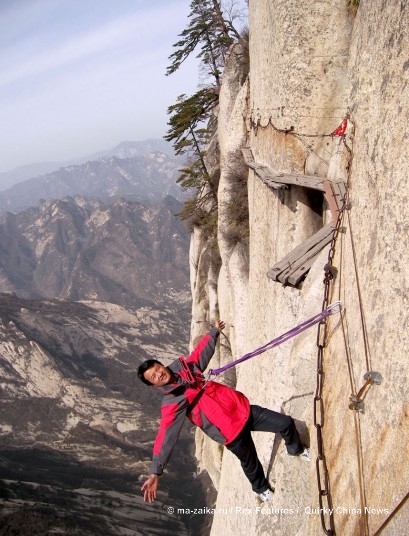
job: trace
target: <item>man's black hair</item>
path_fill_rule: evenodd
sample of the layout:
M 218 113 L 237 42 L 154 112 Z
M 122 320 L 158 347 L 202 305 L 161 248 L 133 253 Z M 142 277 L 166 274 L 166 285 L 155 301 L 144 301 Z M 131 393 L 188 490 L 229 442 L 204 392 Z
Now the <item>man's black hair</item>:
M 145 372 L 156 364 L 162 364 L 161 362 L 155 359 L 149 359 L 144 362 L 139 366 L 138 371 L 138 376 L 141 381 L 147 385 L 153 385 L 150 381 L 145 378 L 144 375 Z

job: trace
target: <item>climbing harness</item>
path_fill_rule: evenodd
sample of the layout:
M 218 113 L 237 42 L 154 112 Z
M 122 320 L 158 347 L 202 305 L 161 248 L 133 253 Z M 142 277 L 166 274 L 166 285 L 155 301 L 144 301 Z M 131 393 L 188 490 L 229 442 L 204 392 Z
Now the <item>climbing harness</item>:
M 319 313 L 274 339 L 263 346 L 253 351 L 246 354 L 240 358 L 217 369 L 211 369 L 208 373 L 208 377 L 216 376 L 225 371 L 238 364 L 278 346 L 316 324 L 321 322 L 329 316 L 339 313 L 342 307 L 341 302 L 337 301 L 327 307 Z

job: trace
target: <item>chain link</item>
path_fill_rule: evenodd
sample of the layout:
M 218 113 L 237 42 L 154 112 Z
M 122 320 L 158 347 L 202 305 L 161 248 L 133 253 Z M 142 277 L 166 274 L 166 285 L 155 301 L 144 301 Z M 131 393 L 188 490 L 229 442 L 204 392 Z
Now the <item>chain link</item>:
M 324 351 L 327 339 L 328 319 L 324 318 L 318 325 L 317 338 L 317 381 L 314 399 L 314 424 L 317 434 L 317 446 L 318 452 L 316 460 L 316 466 L 320 513 L 322 527 L 326 535 L 331 536 L 335 536 L 335 529 L 332 498 L 330 490 L 329 475 L 325 457 L 322 430 L 324 426 L 324 406 L 323 395 L 324 373 L 323 365 Z M 325 273 L 324 282 L 324 296 L 322 306 L 322 312 L 328 307 L 330 298 L 331 282 L 336 275 L 337 271 L 333 265 L 333 261 L 335 256 L 335 248 L 338 236 L 341 230 L 341 223 L 346 204 L 347 192 L 343 199 L 342 206 L 337 219 L 330 245 L 327 263 L 324 268 Z M 326 501 L 326 506 L 324 506 L 324 498 Z M 325 521 L 328 516 L 328 523 Z

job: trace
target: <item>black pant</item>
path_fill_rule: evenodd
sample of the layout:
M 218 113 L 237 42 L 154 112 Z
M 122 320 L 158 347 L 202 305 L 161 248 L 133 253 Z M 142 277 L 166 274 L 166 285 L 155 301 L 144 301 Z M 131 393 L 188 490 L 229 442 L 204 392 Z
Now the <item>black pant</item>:
M 286 445 L 287 451 L 290 455 L 297 455 L 301 453 L 303 449 L 294 421 L 291 417 L 256 405 L 252 405 L 249 418 L 245 426 L 237 438 L 225 446 L 240 459 L 241 465 L 246 476 L 252 485 L 253 492 L 261 493 L 270 487 L 265 477 L 264 471 L 258 458 L 255 446 L 251 435 L 251 431 L 263 431 L 276 433 L 280 433 L 284 440 Z

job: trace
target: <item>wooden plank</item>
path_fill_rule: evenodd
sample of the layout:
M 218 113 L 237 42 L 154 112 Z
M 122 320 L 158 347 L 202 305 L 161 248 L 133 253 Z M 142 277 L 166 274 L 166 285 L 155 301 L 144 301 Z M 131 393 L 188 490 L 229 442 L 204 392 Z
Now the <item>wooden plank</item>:
M 319 244 L 314 248 L 307 253 L 300 261 L 294 264 L 292 268 L 292 272 L 287 279 L 287 283 L 294 286 L 298 284 L 300 280 L 304 277 L 305 273 L 309 270 L 316 259 L 321 252 L 331 241 L 333 234 L 327 237 Z
M 296 286 L 301 280 L 305 275 L 306 273 L 311 267 L 320 253 L 321 251 L 322 250 L 318 251 L 316 255 L 312 256 L 289 276 L 288 279 L 288 284 L 294 286 Z
M 282 189 L 286 188 L 286 185 L 281 183 L 282 182 L 277 182 L 272 178 L 271 171 L 267 166 L 260 165 L 256 165 L 256 167 L 254 170 L 258 177 L 265 183 L 269 186 L 275 189 Z
M 266 166 L 260 165 L 261 164 L 250 163 L 248 165 L 263 182 L 273 189 L 278 190 L 287 188 L 286 185 L 272 180 L 271 175 L 270 169 Z
M 266 166 L 256 164 L 255 168 L 254 168 L 256 173 L 262 180 L 266 181 L 271 179 L 271 175 L 269 172 L 269 168 Z
M 268 167 L 260 164 L 255 164 L 254 169 L 258 176 L 264 180 L 268 180 L 274 183 L 279 183 L 289 185 L 294 185 L 306 187 L 319 190 L 324 192 L 323 183 L 323 178 L 316 176 L 303 175 L 289 174 L 283 174 L 285 173 L 278 174 Z
M 272 281 L 277 281 L 279 276 L 283 271 L 284 270 L 290 266 L 289 262 L 288 262 L 285 257 L 284 259 L 278 263 L 268 270 L 267 275 L 268 278 L 274 280 Z
M 337 221 L 343 202 L 346 191 L 346 186 L 343 181 L 331 182 L 326 179 L 323 183 L 325 195 L 334 221 L 335 222 Z
M 243 157 L 248 167 L 254 170 L 257 175 L 270 186 L 275 188 L 275 184 L 289 184 L 311 188 L 321 190 L 319 191 L 324 191 L 323 184 L 323 178 L 317 176 L 281 173 L 277 173 L 267 166 L 256 163 L 250 146 L 242 149 Z
M 270 176 L 269 169 L 265 166 L 260 165 L 255 163 L 253 156 L 252 151 L 250 147 L 246 147 L 242 149 L 242 153 L 247 166 L 254 171 L 257 176 L 266 184 L 270 187 L 277 190 L 286 188 L 286 186 L 278 182 L 274 182 L 270 180 Z
M 330 242 L 332 238 L 332 233 L 324 238 L 313 247 L 308 250 L 303 256 L 291 263 L 290 267 L 279 275 L 278 280 L 280 282 L 283 284 L 287 284 L 292 273 L 300 269 L 304 265 L 306 265 L 309 260 L 316 257 L 326 245 Z
M 338 203 L 340 208 L 342 207 L 343 202 L 346 192 L 346 186 L 344 182 L 343 181 L 339 181 L 335 183 L 336 196 L 337 196 Z
M 335 184 L 338 186 L 340 194 L 342 198 L 343 199 L 346 193 L 346 185 L 344 181 L 340 181 Z
M 343 198 L 342 191 L 343 182 L 334 182 L 331 184 L 332 188 L 333 193 L 334 191 L 334 196 L 338 206 L 339 210 L 341 210 Z
M 318 190 L 320 191 L 324 191 L 323 183 L 324 179 L 318 176 L 304 175 L 294 174 L 276 173 L 272 172 L 273 176 L 272 180 L 286 184 L 288 184 L 300 186 Z
M 271 279 L 275 281 L 277 280 L 280 273 L 292 266 L 294 262 L 302 257 L 312 248 L 318 243 L 320 243 L 328 237 L 332 238 L 332 233 L 335 227 L 334 223 L 330 223 L 323 227 L 313 235 L 297 246 L 280 261 L 273 266 L 267 273 L 267 276 Z
M 288 189 L 288 185 L 280 183 L 274 182 L 276 181 L 272 181 L 269 179 L 265 179 L 267 180 L 262 181 L 270 187 L 276 190 L 284 190 Z
M 254 161 L 254 157 L 250 147 L 246 147 L 242 149 L 243 157 L 248 167 L 254 170 L 258 177 L 270 186 L 276 189 L 283 188 L 278 184 L 291 185 L 295 185 L 324 191 L 323 183 L 324 179 L 318 176 L 304 175 L 295 174 L 277 173 L 269 167 L 264 165 L 258 164 Z

